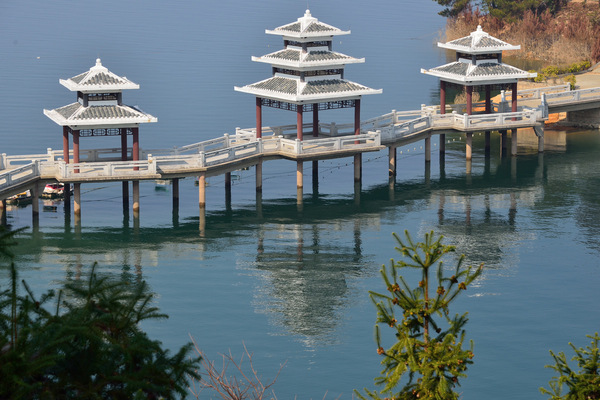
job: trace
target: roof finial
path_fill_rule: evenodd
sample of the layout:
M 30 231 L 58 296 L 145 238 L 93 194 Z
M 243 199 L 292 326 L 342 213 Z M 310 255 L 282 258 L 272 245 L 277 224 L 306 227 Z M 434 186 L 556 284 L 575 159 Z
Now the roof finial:
M 100 57 L 99 59 L 98 57 L 96 60 L 96 66 L 102 66 L 101 61 Z

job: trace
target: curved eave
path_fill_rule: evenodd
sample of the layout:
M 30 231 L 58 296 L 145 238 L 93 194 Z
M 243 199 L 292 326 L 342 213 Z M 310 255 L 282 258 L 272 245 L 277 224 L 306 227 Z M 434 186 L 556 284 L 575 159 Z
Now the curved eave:
M 438 47 L 456 51 L 469 54 L 481 54 L 502 53 L 503 51 L 514 50 L 520 50 L 521 46 L 519 45 L 513 45 L 507 44 L 503 46 L 477 47 L 474 48 L 465 46 L 448 43 L 442 43 L 438 42 Z
M 131 89 L 138 89 L 140 88 L 139 84 L 136 84 L 132 82 L 123 83 L 119 84 L 100 84 L 92 85 L 86 84 L 82 85 L 75 82 L 70 79 L 59 79 L 59 83 L 65 87 L 72 91 L 79 91 L 85 93 L 93 93 L 116 92 Z
M 334 36 L 346 35 L 351 34 L 350 30 L 346 31 L 338 30 L 325 31 L 307 32 L 296 32 L 284 30 L 274 29 L 276 30 L 268 30 L 268 29 L 264 31 L 267 34 L 282 36 L 284 40 L 287 39 L 291 39 L 295 40 L 302 39 L 308 39 L 316 41 L 321 40 L 330 40 Z
M 364 95 L 381 94 L 384 89 L 375 89 L 367 88 L 362 90 L 358 90 L 339 92 L 334 92 L 306 95 L 288 94 L 280 92 L 254 88 L 247 86 L 241 87 L 233 87 L 235 91 L 252 94 L 258 97 L 265 98 L 292 103 L 297 104 L 333 101 L 357 99 Z
M 113 128 L 118 127 L 126 127 L 137 126 L 143 123 L 153 123 L 157 122 L 157 118 L 149 114 L 144 114 L 143 116 L 114 118 L 92 118 L 83 120 L 79 119 L 66 118 L 55 110 L 50 110 L 44 109 L 43 111 L 45 115 L 57 124 L 61 126 L 68 126 L 75 129 Z
M 357 64 L 365 62 L 365 58 L 356 59 L 352 57 L 345 59 L 326 60 L 309 62 L 303 61 L 296 61 L 274 58 L 276 57 L 264 57 L 266 56 L 258 57 L 252 56 L 252 61 L 270 64 L 277 67 L 285 67 L 298 70 L 307 70 L 317 68 L 324 68 L 322 69 L 342 67 L 347 64 Z
M 472 76 L 464 76 L 440 71 L 421 69 L 421 73 L 437 77 L 445 81 L 470 86 L 485 84 L 489 84 L 510 83 L 515 82 L 521 79 L 535 78 L 538 73 L 531 73 L 523 71 L 523 73 L 507 75 L 496 75 L 496 74 Z

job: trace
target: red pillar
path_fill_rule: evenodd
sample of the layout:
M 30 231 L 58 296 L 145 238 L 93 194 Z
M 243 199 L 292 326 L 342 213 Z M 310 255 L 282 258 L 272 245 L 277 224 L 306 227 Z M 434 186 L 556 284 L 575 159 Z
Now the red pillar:
M 444 81 L 440 81 L 440 114 L 445 114 L 446 104 L 446 82 Z
M 354 123 L 354 127 L 355 135 L 359 135 L 360 133 L 360 121 L 361 123 L 360 116 L 360 104 L 361 100 L 356 98 L 355 103 L 355 110 Z
M 73 156 L 73 160 L 75 164 L 79 163 L 79 150 L 80 152 L 79 145 L 80 131 L 78 130 L 74 130 L 72 131 L 73 135 L 73 151 L 74 155 Z M 79 173 L 79 169 L 75 169 L 74 171 L 75 173 Z
M 471 86 L 467 86 L 466 89 L 467 98 L 466 111 L 468 115 L 471 115 L 472 113 L 472 97 L 473 87 Z
M 318 137 L 319 130 L 318 111 L 318 103 L 314 103 L 316 104 L 313 104 L 313 137 Z
M 125 128 L 120 128 L 121 144 L 121 160 L 126 162 L 127 158 L 127 129 Z
M 69 127 L 67 126 L 63 126 L 63 158 L 65 163 L 68 165 L 70 156 L 69 155 Z
M 262 136 L 262 99 L 258 97 L 256 97 L 256 138 L 261 138 Z
M 486 85 L 485 88 L 485 93 L 486 91 L 485 97 L 486 95 L 485 104 L 485 110 L 486 114 L 488 114 L 492 113 L 491 104 L 491 85 Z
M 132 128 L 133 140 L 133 161 L 138 161 L 139 159 L 139 127 L 134 127 L 136 128 Z
M 126 162 L 127 158 L 127 128 L 120 128 L 121 142 L 121 160 Z M 129 203 L 129 186 L 128 181 L 122 181 L 122 196 L 123 206 L 124 210 L 128 209 Z
M 302 141 L 303 139 L 303 105 L 298 105 L 297 108 L 297 138 Z
M 132 156 L 133 161 L 139 161 L 139 129 L 139 127 L 132 128 L 133 143 L 132 152 Z M 136 171 L 140 169 L 137 167 L 134 167 L 135 172 Z
M 513 82 L 515 83 L 512 83 L 512 96 L 511 94 L 512 100 L 512 112 L 517 112 L 517 82 Z
M 68 164 L 70 160 L 69 149 L 69 132 L 70 128 L 67 126 L 63 126 L 63 158 L 65 163 Z M 70 184 L 65 184 L 64 195 L 64 201 L 65 207 L 70 207 Z

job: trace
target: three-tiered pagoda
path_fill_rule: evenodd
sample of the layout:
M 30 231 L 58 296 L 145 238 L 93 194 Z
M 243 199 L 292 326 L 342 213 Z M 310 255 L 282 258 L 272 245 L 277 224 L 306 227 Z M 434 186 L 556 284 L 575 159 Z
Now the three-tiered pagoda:
M 79 137 L 107 136 L 121 136 L 121 160 L 128 160 L 127 135 L 133 136 L 132 161 L 139 161 L 139 125 L 143 123 L 150 123 L 157 122 L 157 118 L 136 108 L 122 103 L 122 91 L 129 89 L 139 89 L 139 85 L 124 77 L 119 76 L 109 71 L 98 58 L 95 65 L 85 72 L 68 79 L 60 79 L 59 83 L 77 94 L 77 102 L 52 110 L 44 110 L 44 114 L 63 128 L 63 153 L 65 163 L 69 163 L 69 135 L 73 136 L 73 163 L 80 163 Z M 79 184 L 75 184 L 75 195 L 77 203 L 79 195 Z M 124 201 L 128 190 L 124 181 L 123 191 Z M 80 205 L 76 203 L 75 212 L 77 213 Z M 134 197 L 136 193 L 136 181 L 134 187 Z M 134 198 L 134 211 L 136 207 Z
M 441 113 L 445 114 L 446 102 L 446 84 L 454 84 L 466 89 L 467 98 L 466 113 L 472 115 L 472 95 L 474 87 L 484 87 L 486 95 L 485 104 L 485 113 L 491 113 L 491 89 L 505 89 L 511 86 L 512 94 L 512 111 L 517 112 L 517 79 L 533 78 L 537 75 L 506 64 L 502 62 L 502 55 L 503 51 L 520 49 L 520 45 L 513 45 L 491 36 L 479 26 L 476 30 L 468 36 L 445 43 L 438 43 L 438 47 L 456 51 L 456 61 L 430 69 L 421 69 L 422 73 L 435 76 L 440 78 L 440 99 Z
M 344 78 L 344 68 L 346 64 L 363 63 L 365 58 L 358 59 L 331 50 L 334 36 L 350 34 L 350 31 L 344 31 L 319 21 L 311 15 L 310 11 L 306 10 L 305 14 L 295 22 L 278 27 L 272 30 L 266 30 L 267 34 L 279 35 L 283 37 L 284 49 L 259 57 L 252 57 L 252 61 L 271 64 L 273 76 L 262 81 L 241 87 L 235 87 L 236 91 L 254 94 L 256 98 L 256 136 L 260 138 L 262 134 L 262 106 L 271 107 L 294 111 L 297 113 L 297 138 L 303 140 L 303 113 L 313 111 L 313 136 L 318 136 L 318 110 L 349 108 L 355 108 L 355 134 L 360 134 L 360 100 L 363 95 L 383 93 L 381 89 L 372 89 Z

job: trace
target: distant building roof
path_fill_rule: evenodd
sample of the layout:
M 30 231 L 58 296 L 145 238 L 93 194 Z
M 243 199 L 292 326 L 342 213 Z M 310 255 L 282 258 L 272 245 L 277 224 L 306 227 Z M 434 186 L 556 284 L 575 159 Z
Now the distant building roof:
M 447 81 L 457 83 L 464 85 L 473 85 L 516 82 L 517 79 L 532 78 L 537 75 L 506 64 L 494 62 L 481 62 L 475 65 L 467 62 L 457 61 L 427 70 L 421 69 L 422 73 L 435 76 Z
M 98 58 L 95 65 L 85 72 L 68 79 L 60 79 L 59 82 L 70 90 L 87 93 L 119 92 L 128 89 L 139 89 L 139 85 L 129 80 L 125 77 L 121 77 L 109 71 L 106 67 L 102 66 L 100 58 Z
M 453 50 L 469 54 L 475 54 L 496 53 L 508 50 L 516 50 L 520 49 L 520 45 L 513 45 L 491 36 L 486 32 L 482 30 L 481 26 L 478 26 L 476 31 L 473 32 L 468 36 L 445 43 L 438 43 L 439 47 Z
M 310 14 L 310 10 L 307 9 L 303 17 L 298 18 L 297 22 L 287 24 L 276 28 L 272 30 L 266 30 L 267 34 L 281 35 L 287 37 L 300 39 L 305 38 L 325 37 L 329 36 L 350 34 L 350 31 L 343 31 L 340 29 L 324 23 L 320 22 Z
M 300 79 L 288 78 L 276 76 L 259 82 L 241 87 L 235 87 L 236 91 L 254 94 L 256 96 L 294 103 L 313 103 L 321 101 L 331 101 L 347 99 L 358 98 L 363 95 L 383 93 L 381 89 L 374 89 L 343 79 L 317 79 L 304 82 L 300 81 Z
M 69 126 L 75 129 L 82 129 L 103 128 L 136 126 L 141 123 L 150 123 L 157 122 L 157 118 L 134 107 L 123 105 L 102 105 L 85 107 L 78 102 L 52 110 L 48 110 L 44 109 L 44 114 L 60 126 Z

